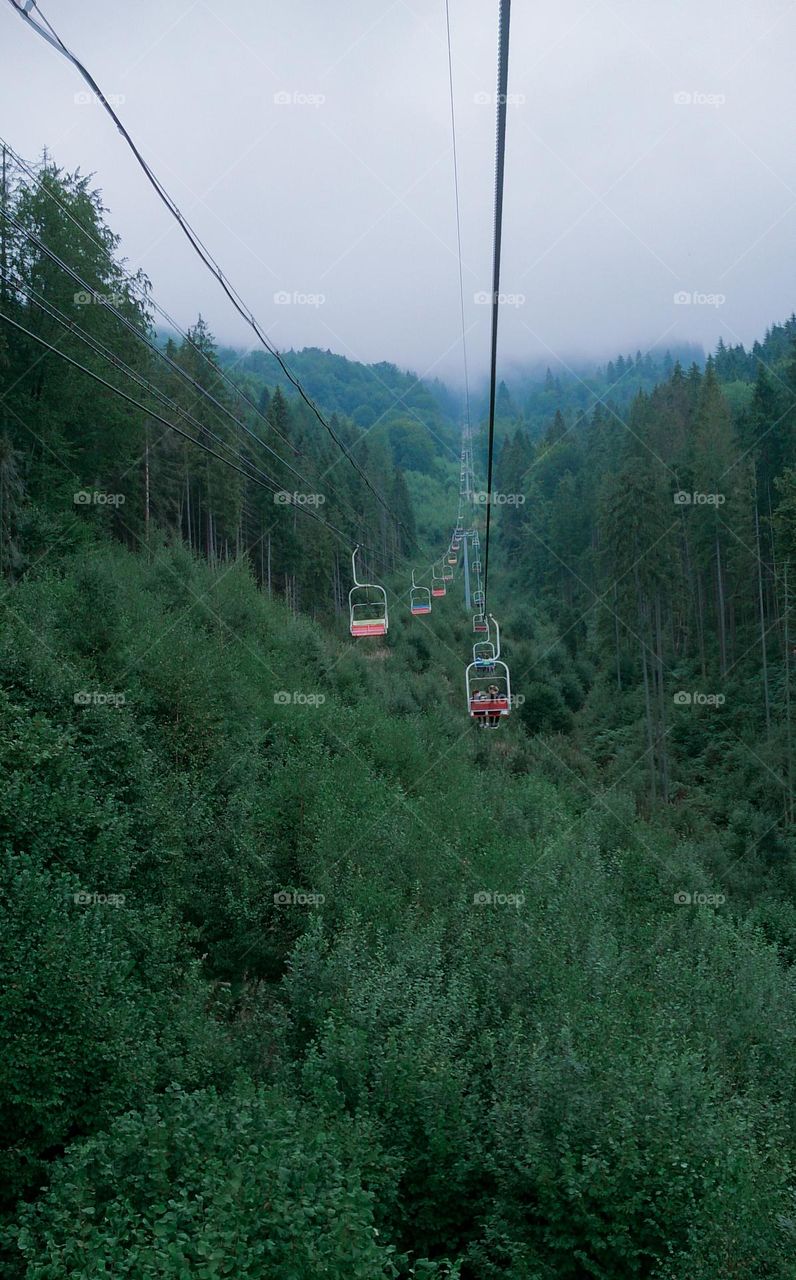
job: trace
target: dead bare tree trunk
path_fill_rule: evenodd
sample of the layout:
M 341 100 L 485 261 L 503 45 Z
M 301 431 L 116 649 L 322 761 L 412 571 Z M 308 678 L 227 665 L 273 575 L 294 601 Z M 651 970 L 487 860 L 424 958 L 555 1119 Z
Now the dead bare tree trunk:
M 761 552 L 759 518 L 759 512 L 755 501 L 755 518 L 756 548 L 758 571 L 758 598 L 762 670 L 766 732 L 770 738 L 770 705 L 767 660 L 767 655 L 763 585 Z
M 657 768 L 655 756 L 655 735 L 653 727 L 653 721 L 650 688 L 650 677 L 648 669 L 646 646 L 644 639 L 644 634 L 646 630 L 645 609 L 639 582 L 637 565 L 634 571 L 637 601 L 638 627 L 640 652 L 642 667 L 645 702 L 645 712 L 648 747 L 650 762 L 650 797 L 653 808 L 657 802 Z
M 717 607 L 719 625 L 720 669 L 721 676 L 725 676 L 727 671 L 727 653 L 725 607 L 723 573 L 720 546 L 718 534 L 716 534 L 715 541 L 716 563 Z
M 187 538 L 189 549 L 193 549 L 192 517 L 190 481 L 186 470 L 185 479 L 186 503 L 187 527 Z
M 145 540 L 148 546 L 149 541 L 150 521 L 150 437 L 149 426 L 147 425 L 145 433 L 144 473 L 145 485 Z
M 656 670 L 659 713 L 658 736 L 662 800 L 668 802 L 669 789 L 668 774 L 668 760 L 666 742 L 666 707 L 664 685 L 663 638 L 660 592 L 656 592 L 655 604 L 656 652 Z
M 703 592 L 702 575 L 698 571 L 696 575 L 697 631 L 701 671 L 703 678 L 706 676 L 706 662 L 704 636 L 703 599 Z
M 785 814 L 787 820 L 792 824 L 794 816 L 794 793 L 791 706 L 791 671 L 794 656 L 791 652 L 790 639 L 788 562 L 786 561 L 784 567 L 784 638 L 785 660 L 785 698 L 786 720 L 786 756 L 788 787 L 787 788 Z

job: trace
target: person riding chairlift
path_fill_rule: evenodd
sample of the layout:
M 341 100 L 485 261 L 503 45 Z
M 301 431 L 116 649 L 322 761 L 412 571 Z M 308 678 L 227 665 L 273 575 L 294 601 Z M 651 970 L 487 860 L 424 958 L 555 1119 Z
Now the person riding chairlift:
M 500 692 L 499 687 L 495 684 L 491 684 L 485 697 L 490 701 L 495 702 L 500 698 Z M 499 722 L 500 712 L 491 712 L 487 717 L 489 725 L 495 725 Z

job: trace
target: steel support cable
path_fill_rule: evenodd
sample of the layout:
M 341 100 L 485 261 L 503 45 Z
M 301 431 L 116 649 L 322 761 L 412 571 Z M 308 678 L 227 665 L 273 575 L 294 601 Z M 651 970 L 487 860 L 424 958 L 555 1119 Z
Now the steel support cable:
M 34 302 L 43 312 L 86 345 L 95 354 L 105 360 L 156 400 L 164 408 L 178 414 L 198 430 L 211 438 L 215 443 L 243 461 L 256 474 L 251 477 L 259 476 L 275 492 L 283 492 L 278 483 L 252 461 L 241 457 L 240 448 L 226 441 L 143 375 L 129 365 L 96 336 L 89 333 L 28 285 L 21 282 L 14 276 L 0 271 L 0 278 Z
M 42 346 L 48 351 L 82 372 L 128 403 L 182 437 L 240 474 L 246 479 L 255 481 L 270 492 L 274 492 L 239 466 L 212 449 L 131 396 L 21 324 L 1 311 L 0 318 Z M 319 516 L 307 506 L 292 503 L 286 504 L 308 516 L 337 536 L 349 550 L 353 538 Z M 382 554 L 366 544 L 358 544 L 384 563 L 389 563 Z
M 449 0 L 445 0 L 446 28 L 449 79 L 450 110 L 453 162 L 456 218 L 458 263 L 463 364 L 465 389 L 466 423 L 469 429 L 470 423 L 470 403 L 464 299 L 461 230 L 460 205 L 454 97 Z
M 70 276 L 81 289 L 95 299 L 119 321 L 122 325 L 187 382 L 197 393 L 212 402 L 215 408 L 224 415 L 293 474 L 301 483 L 309 485 L 309 481 L 230 410 L 219 401 L 208 389 L 204 388 L 185 370 L 155 343 L 111 302 L 86 281 L 75 269 L 57 254 L 31 230 L 27 228 L 10 214 L 5 213 L 5 220 L 23 234 L 58 267 Z
M 295 445 L 262 412 L 254 402 L 228 375 L 222 368 L 215 366 L 208 356 L 179 324 L 134 277 L 124 272 L 111 256 L 108 248 L 85 228 L 40 176 L 15 150 L 7 141 L 0 136 L 0 146 L 4 147 L 17 165 L 62 212 L 87 240 L 106 255 L 110 264 L 120 272 L 128 288 L 136 293 L 145 305 L 149 306 L 171 326 L 205 364 L 231 388 L 234 393 L 248 405 L 257 416 L 291 451 L 296 456 L 301 456 Z
M 138 338 L 156 355 L 163 359 L 172 370 L 180 374 L 197 392 L 199 396 L 203 395 L 238 428 L 242 430 L 289 470 L 306 488 L 306 492 L 312 492 L 315 482 L 307 479 L 268 445 L 241 420 L 204 388 L 154 343 L 103 295 L 99 293 L 91 286 L 68 264 L 56 254 L 38 237 L 10 215 L 6 214 L 6 220 L 15 226 L 58 266 L 68 274 L 83 290 L 99 300 L 132 334 Z M 280 485 L 274 480 L 275 491 L 280 491 Z M 18 282 L 26 292 L 30 288 L 23 283 Z M 110 358 L 118 362 L 118 358 L 112 352 Z M 339 497 L 336 489 L 330 485 L 331 491 Z M 187 416 L 181 408 L 177 406 L 179 412 Z M 251 462 L 252 469 L 260 470 Z M 67 323 L 74 323 L 67 318 Z M 206 431 L 204 424 L 199 424 Z
M 493 265 L 492 281 L 490 383 L 488 434 L 487 502 L 483 567 L 484 614 L 488 606 L 488 582 L 493 469 L 496 393 L 498 321 L 505 157 L 510 7 L 510 0 L 500 0 L 496 158 L 495 185 Z
M 110 116 L 154 190 L 177 222 L 194 250 L 217 281 L 239 314 L 253 331 L 263 346 L 277 361 L 282 371 L 394 523 L 401 527 L 408 536 L 406 526 L 391 510 L 389 506 L 287 365 L 280 353 L 272 344 L 254 316 L 200 238 L 148 164 L 119 117 L 88 70 L 67 47 L 38 7 L 36 0 L 8 0 L 11 6 L 35 32 L 48 42 L 74 66 Z M 48 30 L 32 19 L 31 12 L 34 8 Z

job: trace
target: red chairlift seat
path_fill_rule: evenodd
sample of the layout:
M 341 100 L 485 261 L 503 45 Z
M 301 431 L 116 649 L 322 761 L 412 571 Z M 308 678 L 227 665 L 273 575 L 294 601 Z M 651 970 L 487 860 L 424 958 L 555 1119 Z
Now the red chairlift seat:
M 471 715 L 475 717 L 494 715 L 508 715 L 510 712 L 510 706 L 508 697 L 502 695 L 488 699 L 482 699 L 472 698 L 470 704 Z
M 495 623 L 496 639 L 491 672 L 486 673 L 475 655 L 480 646 L 474 646 L 474 661 L 468 665 L 465 672 L 466 698 L 469 716 L 482 728 L 494 729 L 498 727 L 502 719 L 510 714 L 512 700 L 510 671 L 505 661 L 500 659 L 500 644 L 499 625 L 490 613 L 489 618 Z
M 385 618 L 375 618 L 371 619 L 355 619 L 350 622 L 350 632 L 353 637 L 382 636 L 387 633 L 387 624 Z
M 431 573 L 431 594 L 435 597 L 444 597 L 446 594 L 446 584 L 449 580 L 446 576 L 446 569 L 444 563 L 440 560 L 438 569 L 437 562 L 432 566 Z

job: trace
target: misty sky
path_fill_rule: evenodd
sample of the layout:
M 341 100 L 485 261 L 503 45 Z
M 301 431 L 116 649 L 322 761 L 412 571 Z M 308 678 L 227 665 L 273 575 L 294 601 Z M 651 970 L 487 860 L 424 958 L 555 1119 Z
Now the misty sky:
M 279 347 L 318 345 L 364 361 L 390 360 L 423 374 L 459 381 L 461 352 L 444 0 L 289 0 L 133 0 L 41 0 L 43 12 L 109 95 L 124 95 L 118 111 L 159 176 Z M 687 340 L 749 343 L 796 307 L 796 151 L 791 138 L 795 104 L 796 5 L 790 0 L 609 0 L 561 0 L 545 5 L 513 0 L 502 291 L 515 299 L 501 314 L 501 362 L 604 356 Z M 94 172 L 130 263 L 147 271 L 159 300 L 185 327 L 202 311 L 220 341 L 249 346 L 251 336 L 184 240 L 100 106 L 85 99 L 78 73 L 30 30 L 5 1 L 0 8 L 0 132 L 29 160 L 46 145 L 60 164 Z M 495 116 L 497 0 L 450 0 L 459 155 L 466 318 L 471 369 L 480 376 L 488 359 L 489 314 L 475 296 L 490 288 Z

